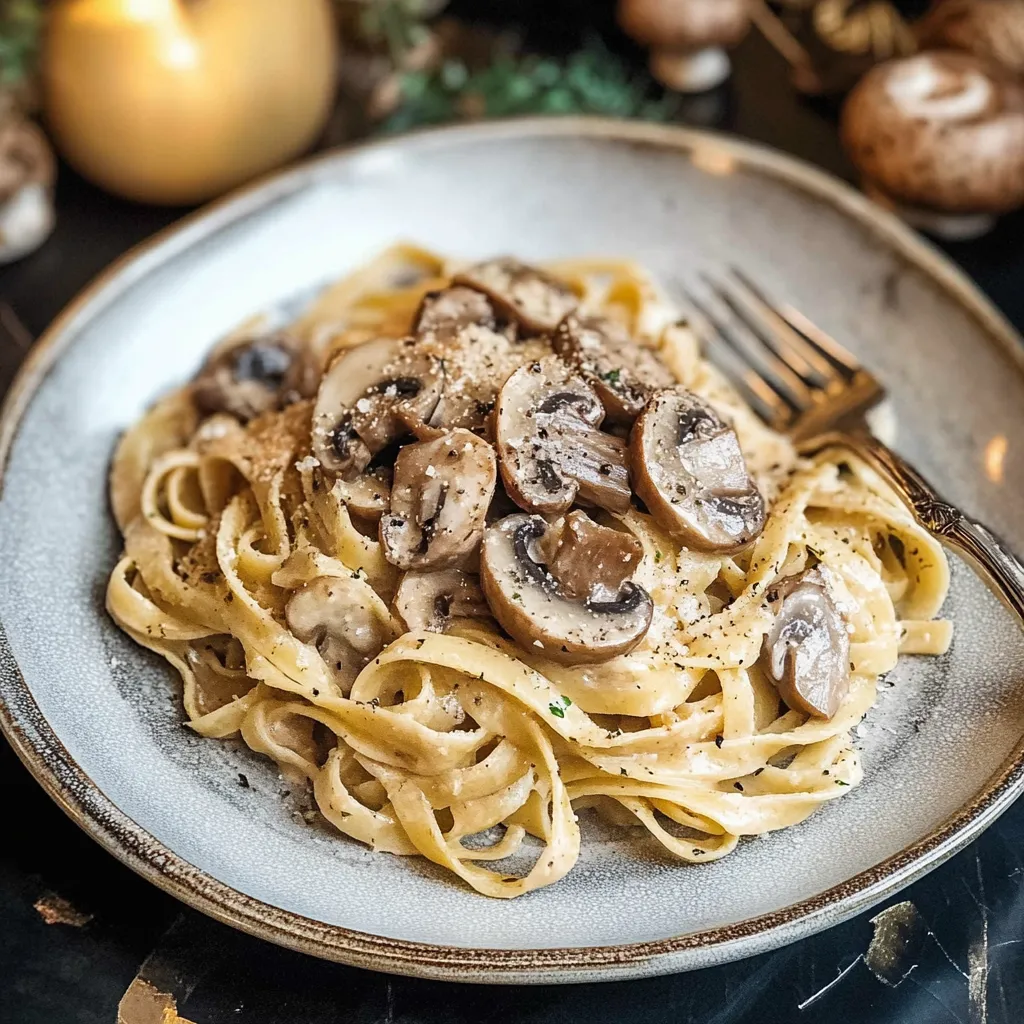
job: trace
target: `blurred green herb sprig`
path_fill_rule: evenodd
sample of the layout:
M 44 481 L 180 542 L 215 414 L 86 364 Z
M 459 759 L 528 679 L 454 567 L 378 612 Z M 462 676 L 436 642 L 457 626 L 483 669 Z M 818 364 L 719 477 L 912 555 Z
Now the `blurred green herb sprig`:
M 0 88 L 10 88 L 21 84 L 33 73 L 37 59 L 42 19 L 42 5 L 40 0 L 1 0 L 0 5 Z
M 403 54 L 423 42 L 430 32 L 425 23 L 436 15 L 446 6 L 447 0 L 356 0 L 358 15 L 356 20 L 360 36 L 368 42 L 383 45 L 396 65 L 400 63 Z M 341 0 L 351 4 L 352 0 Z
M 598 39 L 590 39 L 585 46 L 562 61 L 542 56 L 498 54 L 488 67 L 472 71 L 462 60 L 450 59 L 433 71 L 403 73 L 401 77 L 402 104 L 381 124 L 384 132 L 398 132 L 422 125 L 438 124 L 460 119 L 537 114 L 597 114 L 660 121 L 671 119 L 678 101 L 668 96 L 653 100 L 649 95 L 649 80 L 636 75 Z

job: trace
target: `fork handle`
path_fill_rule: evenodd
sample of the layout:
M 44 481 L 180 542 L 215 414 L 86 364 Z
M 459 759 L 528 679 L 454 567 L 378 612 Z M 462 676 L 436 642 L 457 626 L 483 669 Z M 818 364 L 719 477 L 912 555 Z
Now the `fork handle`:
M 836 434 L 817 439 L 813 447 L 818 449 L 835 444 L 851 449 L 885 477 L 891 483 L 920 523 L 947 546 L 964 556 L 980 573 L 1007 607 L 1024 623 L 1024 565 L 1001 539 L 986 527 L 943 499 L 917 470 L 875 437 L 865 434 Z

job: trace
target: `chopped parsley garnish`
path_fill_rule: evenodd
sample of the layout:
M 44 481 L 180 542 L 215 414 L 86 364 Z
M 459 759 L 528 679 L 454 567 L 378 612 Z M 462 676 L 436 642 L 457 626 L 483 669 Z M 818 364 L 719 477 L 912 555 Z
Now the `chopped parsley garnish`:
M 656 551 L 655 554 L 654 559 L 656 563 L 660 563 L 663 559 L 663 555 L 661 551 Z
M 601 375 L 602 379 L 612 384 L 617 384 L 620 382 L 621 374 L 621 369 L 615 369 L 613 370 Z
M 565 710 L 572 705 L 572 701 L 568 697 L 560 696 L 557 700 L 549 704 L 549 712 L 555 717 L 562 719 L 565 717 Z
M 521 602 L 522 600 L 521 594 L 518 592 L 514 592 L 511 596 L 512 600 Z
M 838 785 L 843 786 L 847 786 L 851 785 L 849 783 L 845 781 L 840 779 L 836 779 L 835 782 Z

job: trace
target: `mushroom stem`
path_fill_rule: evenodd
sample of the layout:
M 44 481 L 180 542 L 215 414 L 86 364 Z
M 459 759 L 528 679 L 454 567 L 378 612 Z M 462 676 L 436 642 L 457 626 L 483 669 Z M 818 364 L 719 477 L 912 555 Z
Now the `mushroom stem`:
M 660 49 L 653 50 L 650 55 L 649 64 L 652 75 L 667 88 L 686 93 L 698 93 L 712 90 L 725 82 L 731 75 L 731 61 L 725 49 L 720 47 L 708 47 L 703 49 L 687 51 Z
M 522 567 L 534 581 L 545 585 L 551 582 L 547 566 L 536 561 L 529 550 L 528 543 L 542 538 L 545 532 L 545 527 L 541 521 L 530 519 L 517 528 L 514 535 L 514 551 Z
M 626 581 L 622 586 L 618 599 L 614 601 L 597 601 L 590 599 L 586 600 L 586 605 L 591 611 L 602 614 L 621 614 L 636 611 L 647 599 L 645 591 L 630 581 Z
M 55 218 L 52 201 L 46 186 L 41 183 L 28 183 L 20 188 L 0 209 L 0 263 L 13 262 L 37 248 L 48 236 L 53 229 Z
M 993 229 L 998 217 L 989 213 L 949 213 L 903 203 L 895 199 L 873 182 L 866 179 L 863 183 L 863 190 L 873 201 L 893 213 L 912 227 L 938 238 L 948 241 L 972 241 L 985 235 Z

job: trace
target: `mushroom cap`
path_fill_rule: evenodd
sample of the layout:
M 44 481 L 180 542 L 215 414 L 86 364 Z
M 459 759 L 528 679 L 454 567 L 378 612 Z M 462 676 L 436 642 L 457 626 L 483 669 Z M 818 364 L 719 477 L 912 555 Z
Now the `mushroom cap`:
M 701 399 L 681 386 L 656 393 L 636 423 L 630 437 L 631 470 L 634 489 L 659 524 L 684 543 L 699 550 L 729 552 L 750 544 L 763 530 L 766 518 L 766 504 L 750 475 L 735 432 Z
M 311 439 L 311 451 L 326 471 L 351 479 L 363 471 L 375 455 L 429 419 L 438 405 L 444 384 L 443 364 L 437 357 L 422 351 L 413 340 L 378 339 L 341 352 L 329 366 L 322 379 L 314 408 Z
M 934 4 L 932 9 L 914 25 L 921 49 L 950 49 L 967 51 L 1018 76 L 1024 76 L 1024 5 L 1018 0 L 944 0 Z
M 776 603 L 776 619 L 764 642 L 760 663 L 764 671 L 775 684 L 788 707 L 815 717 L 830 719 L 836 714 L 850 687 L 850 640 L 846 622 L 835 601 L 830 587 L 828 570 L 820 565 L 782 581 L 769 594 L 769 601 Z
M 618 22 L 623 31 L 641 45 L 660 50 L 694 50 L 714 46 L 732 47 L 742 41 L 750 27 L 750 13 L 747 0 L 620 0 L 618 10 Z
M 486 529 L 481 551 L 481 583 L 491 611 L 505 630 L 527 651 L 535 650 L 558 662 L 571 665 L 602 662 L 633 650 L 648 632 L 653 616 L 653 603 L 647 591 L 628 580 L 636 563 L 621 562 L 615 573 L 622 581 L 617 593 L 609 594 L 606 585 L 611 578 L 605 569 L 594 573 L 603 577 L 603 583 L 596 581 L 588 598 L 571 597 L 542 560 L 549 531 L 558 530 L 539 516 L 515 514 Z M 575 549 L 572 577 L 577 588 L 585 571 L 580 564 L 599 559 L 604 543 L 598 539 L 599 548 L 592 547 L 594 534 L 588 530 L 590 541 Z M 596 532 L 607 529 L 591 524 Z
M 341 688 L 346 693 L 362 668 L 383 649 L 389 638 L 379 612 L 366 602 L 366 585 L 347 577 L 324 577 L 317 578 L 295 591 L 286 605 L 285 616 L 288 627 L 299 640 L 315 646 Z
M 40 128 L 33 122 L 7 111 L 0 123 L 0 204 L 8 202 L 26 185 L 38 184 L 49 190 L 53 185 L 56 174 L 56 162 L 46 137 Z
M 405 573 L 398 587 L 394 600 L 395 609 L 410 631 L 423 630 L 442 633 L 447 631 L 455 618 L 489 618 L 489 610 L 477 577 L 456 568 L 442 571 L 420 572 L 413 571 Z
M 377 521 L 390 507 L 392 471 L 389 467 L 379 466 L 365 472 L 349 481 L 339 479 L 334 482 L 333 493 L 342 500 L 353 515 L 366 519 Z
M 950 213 L 1004 213 L 1024 203 L 1024 85 L 1011 80 L 971 54 L 951 51 L 925 53 L 877 66 L 866 75 L 849 96 L 842 115 L 841 134 L 849 156 L 864 176 L 892 197 L 905 203 Z
M 627 443 L 599 429 L 605 411 L 594 390 L 555 355 L 523 367 L 510 376 L 500 391 L 495 417 L 496 444 L 503 483 L 512 499 L 527 511 L 554 513 L 567 512 L 575 501 L 621 513 L 629 509 L 631 498 L 628 481 Z
M 675 383 L 674 377 L 652 350 L 638 344 L 623 326 L 610 319 L 595 317 L 584 318 L 571 314 L 561 322 L 552 337 L 552 345 L 555 351 L 593 387 L 604 407 L 608 418 L 612 423 L 631 424 L 642 411 L 651 393 L 656 389 L 670 387 Z
M 214 350 L 193 381 L 192 394 L 196 406 L 203 415 L 226 413 L 244 422 L 316 393 L 319 375 L 311 353 L 303 345 L 287 334 L 280 333 L 235 340 Z
M 390 512 L 381 517 L 379 532 L 385 556 L 391 563 L 402 569 L 446 568 L 453 566 L 475 550 L 484 531 L 488 509 L 495 490 L 497 473 L 494 451 L 490 444 L 466 430 L 454 430 L 438 438 L 409 445 L 400 451 L 395 463 Z
M 454 286 L 426 294 L 414 318 L 413 333 L 422 338 L 430 338 L 442 341 L 455 340 L 463 329 L 472 325 L 482 326 L 494 331 L 497 327 L 497 320 L 493 305 L 486 295 L 480 291 L 462 286 Z
M 509 257 L 501 257 L 473 265 L 454 275 L 452 282 L 484 293 L 501 313 L 518 324 L 527 333 L 548 333 L 554 330 L 562 319 L 577 308 L 579 299 L 568 285 L 539 269 Z

